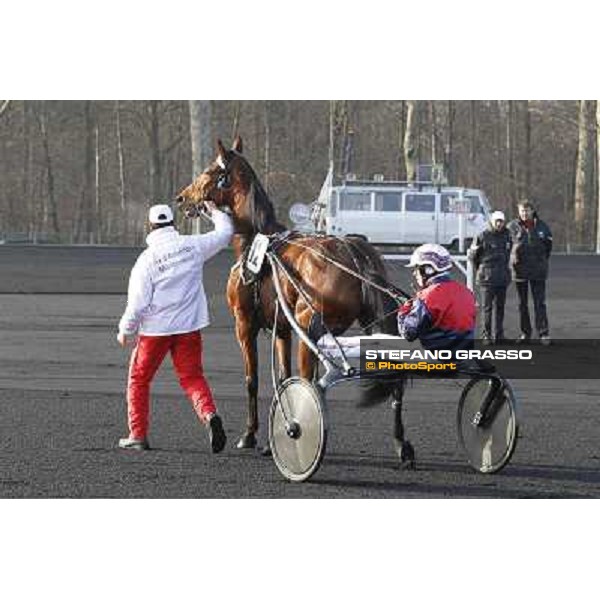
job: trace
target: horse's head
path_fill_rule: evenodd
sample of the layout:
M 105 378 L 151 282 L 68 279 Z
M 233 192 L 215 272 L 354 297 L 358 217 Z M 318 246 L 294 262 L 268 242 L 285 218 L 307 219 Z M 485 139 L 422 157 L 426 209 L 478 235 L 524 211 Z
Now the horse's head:
M 179 207 L 189 217 L 198 216 L 204 202 L 209 201 L 214 202 L 217 207 L 231 213 L 235 213 L 236 196 L 247 193 L 251 184 L 251 173 L 245 160 L 242 156 L 242 139 L 237 135 L 231 150 L 227 150 L 219 139 L 217 143 L 217 154 L 214 160 L 191 184 L 179 192 L 176 198 Z

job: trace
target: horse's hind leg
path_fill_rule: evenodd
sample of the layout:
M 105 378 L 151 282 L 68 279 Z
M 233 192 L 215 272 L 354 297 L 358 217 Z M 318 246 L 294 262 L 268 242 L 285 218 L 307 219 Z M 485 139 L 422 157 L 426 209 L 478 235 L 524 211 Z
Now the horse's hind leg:
M 312 382 L 315 371 L 316 363 L 316 359 L 309 347 L 304 342 L 300 341 L 298 345 L 298 369 L 300 376 Z
M 278 362 L 278 383 L 281 383 L 291 376 L 291 352 L 292 340 L 290 331 L 285 331 L 287 332 L 278 333 L 276 340 L 276 347 Z
M 278 381 L 275 383 L 280 384 L 291 376 L 291 350 L 292 340 L 290 331 L 284 332 L 277 334 L 276 341 L 276 347 L 278 362 Z M 264 456 L 271 456 L 272 453 L 269 442 L 261 449 L 261 454 Z
M 414 449 L 410 442 L 404 438 L 404 427 L 402 419 L 402 410 L 404 390 L 406 384 L 405 380 L 401 380 L 392 393 L 392 407 L 394 414 L 394 427 L 393 432 L 395 449 L 400 460 L 400 468 L 413 470 L 416 468 L 415 459 L 415 454 Z

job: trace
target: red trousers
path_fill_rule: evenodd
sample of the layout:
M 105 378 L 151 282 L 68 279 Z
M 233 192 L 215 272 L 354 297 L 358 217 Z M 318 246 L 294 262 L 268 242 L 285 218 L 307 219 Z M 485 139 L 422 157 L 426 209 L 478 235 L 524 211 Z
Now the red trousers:
M 211 391 L 203 373 L 202 362 L 202 340 L 199 330 L 189 333 L 164 336 L 148 336 L 140 335 L 131 356 L 129 371 L 127 393 L 129 431 L 132 438 L 142 439 L 147 437 L 149 420 L 149 399 L 151 382 L 169 350 L 181 386 L 189 399 L 198 417 L 202 422 L 206 422 L 206 417 L 216 411 Z

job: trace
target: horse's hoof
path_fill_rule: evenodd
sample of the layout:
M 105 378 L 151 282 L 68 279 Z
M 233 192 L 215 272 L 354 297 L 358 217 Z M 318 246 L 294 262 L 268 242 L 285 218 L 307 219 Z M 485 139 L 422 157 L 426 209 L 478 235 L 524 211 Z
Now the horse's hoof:
M 401 442 L 395 441 L 396 451 L 399 457 L 400 461 L 399 468 L 402 470 L 416 470 L 416 461 L 415 452 L 413 446 L 407 441 Z
M 261 450 L 261 455 L 266 457 L 270 457 L 272 456 L 272 452 L 271 448 L 269 444 L 264 445 Z
M 236 445 L 236 449 L 253 449 L 256 447 L 257 443 L 255 435 L 252 433 L 244 433 L 238 441 Z

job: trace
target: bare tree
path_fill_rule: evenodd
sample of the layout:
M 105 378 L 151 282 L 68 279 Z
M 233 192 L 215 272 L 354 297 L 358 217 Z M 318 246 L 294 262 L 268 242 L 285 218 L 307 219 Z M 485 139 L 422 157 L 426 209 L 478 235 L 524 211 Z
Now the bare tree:
M 103 219 L 100 192 L 100 150 L 99 129 L 98 122 L 96 122 L 94 133 L 95 142 L 94 146 L 95 160 L 95 180 L 94 184 L 95 210 L 94 220 L 95 226 L 95 243 L 101 243 L 103 239 Z
M 469 185 L 474 185 L 475 177 L 475 162 L 476 148 L 477 108 L 477 102 L 473 101 L 469 101 L 469 142 L 468 173 Z
M 436 164 L 438 161 L 438 138 L 439 136 L 437 126 L 437 122 L 435 102 L 433 101 L 428 101 L 428 107 L 430 127 L 431 145 L 431 160 L 432 164 Z
M 401 180 L 405 179 L 404 143 L 406 124 L 406 105 L 405 101 L 399 101 L 398 118 L 398 138 L 397 145 L 398 143 L 397 162 L 397 178 Z
M 237 136 L 239 132 L 241 112 L 241 101 L 234 101 L 234 113 L 232 123 L 232 131 L 231 138 L 233 139 Z
M 587 206 L 586 200 L 587 186 L 587 175 L 589 167 L 589 150 L 588 113 L 589 101 L 581 100 L 579 106 L 578 146 L 575 179 L 574 208 L 574 219 L 575 241 L 578 246 L 583 246 L 585 237 L 586 214 Z
M 95 107 L 91 101 L 85 101 L 84 106 L 85 138 L 84 161 L 84 166 L 83 168 L 84 176 L 78 208 L 75 229 L 75 239 L 86 243 L 90 243 L 92 239 L 94 226 L 93 219 L 92 199 L 94 175 L 95 155 L 94 149 L 95 143 L 95 126 L 96 120 Z
M 264 129 L 264 164 L 263 179 L 265 183 L 265 189 L 268 194 L 269 188 L 269 179 L 271 166 L 270 165 L 270 147 L 271 141 L 270 128 L 271 130 L 270 121 L 269 101 L 265 101 L 263 107 Z
M 0 117 L 2 117 L 4 113 L 8 110 L 11 101 L 9 100 L 4 100 L 0 106 Z
M 532 150 L 531 145 L 531 105 L 530 101 L 524 101 L 524 129 L 525 137 L 524 160 L 523 168 L 524 170 L 524 183 L 522 192 L 524 196 L 529 198 L 531 195 L 531 154 Z
M 446 142 L 444 152 L 444 160 L 445 170 L 449 181 L 453 182 L 454 178 L 453 159 L 454 132 L 455 124 L 455 101 L 447 101 Z
M 60 231 L 58 216 L 58 212 L 55 191 L 53 166 L 49 146 L 49 138 L 47 122 L 48 121 L 46 104 L 43 100 L 39 105 L 36 114 L 38 125 L 40 132 L 42 145 L 44 153 L 45 167 L 47 186 L 47 202 L 44 202 L 44 222 L 49 221 L 55 234 L 59 235 Z
M 129 207 L 126 199 L 125 182 L 125 164 L 123 146 L 123 139 L 121 123 L 121 111 L 120 102 L 116 100 L 115 107 L 115 120 L 116 128 L 117 150 L 117 157 L 119 173 L 119 192 L 121 216 L 123 225 L 122 228 L 124 242 L 128 240 L 129 227 Z
M 407 181 L 416 181 L 416 161 L 415 138 L 415 134 L 414 130 L 415 126 L 415 113 L 417 102 L 409 100 L 407 103 L 407 109 L 406 124 L 404 142 L 404 153 Z
M 209 163 L 211 157 L 212 141 L 212 118 L 211 101 L 189 100 L 190 120 L 190 127 L 192 158 L 192 166 L 193 170 L 192 177 L 197 177 Z
M 160 134 L 159 105 L 160 101 L 147 101 L 146 110 L 148 116 L 146 131 L 149 143 L 150 173 L 150 197 L 152 202 L 158 201 L 161 191 L 161 175 L 162 169 L 160 147 Z
M 600 254 L 600 101 L 596 100 L 596 137 L 597 159 L 597 168 L 596 173 L 598 182 L 597 187 L 598 196 L 597 200 L 596 223 L 596 235 L 595 250 L 597 254 Z
M 190 131 L 192 158 L 192 178 L 197 177 L 207 165 L 210 159 L 211 154 L 212 134 L 212 113 L 210 101 L 189 100 L 190 126 Z M 196 232 L 202 231 L 203 223 L 201 219 L 195 220 Z

